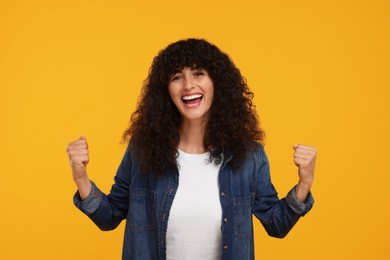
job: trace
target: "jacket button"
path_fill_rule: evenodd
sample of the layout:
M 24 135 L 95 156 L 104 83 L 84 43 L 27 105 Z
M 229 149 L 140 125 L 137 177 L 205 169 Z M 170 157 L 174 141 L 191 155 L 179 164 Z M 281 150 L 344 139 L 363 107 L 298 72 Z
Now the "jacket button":
M 225 244 L 223 248 L 225 249 L 223 250 L 225 250 L 229 249 L 228 248 L 227 244 L 226 246 Z
M 224 218 L 223 220 L 226 224 L 228 222 L 228 218 Z
M 221 196 L 224 197 L 227 195 L 223 192 L 221 192 Z

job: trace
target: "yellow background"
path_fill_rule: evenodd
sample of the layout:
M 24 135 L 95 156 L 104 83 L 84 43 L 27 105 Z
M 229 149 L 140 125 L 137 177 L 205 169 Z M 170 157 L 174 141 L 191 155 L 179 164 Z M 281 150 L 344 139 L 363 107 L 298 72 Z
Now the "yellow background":
M 125 147 L 120 141 L 152 60 L 159 50 L 174 41 L 188 37 L 201 37 L 213 42 L 232 57 L 255 93 L 255 101 L 263 126 L 267 133 L 266 148 L 271 164 L 273 182 L 283 197 L 298 180 L 292 157 L 294 143 L 310 144 L 319 148 L 314 191 L 316 202 L 312 211 L 302 219 L 287 237 L 281 240 L 268 237 L 259 223 L 255 224 L 256 259 L 390 259 L 389 238 L 390 227 L 389 182 L 390 82 L 389 78 L 390 58 L 390 1 L 211 1 L 81 1 L 71 0 L 49 1 L 1 1 L 0 5 L 0 186 L 1 198 L 0 221 L 0 259 L 120 259 L 123 235 L 123 224 L 114 232 L 102 232 L 71 203 L 75 190 L 65 149 L 68 143 L 82 135 L 86 136 L 90 146 L 89 175 L 104 191 L 108 192 Z

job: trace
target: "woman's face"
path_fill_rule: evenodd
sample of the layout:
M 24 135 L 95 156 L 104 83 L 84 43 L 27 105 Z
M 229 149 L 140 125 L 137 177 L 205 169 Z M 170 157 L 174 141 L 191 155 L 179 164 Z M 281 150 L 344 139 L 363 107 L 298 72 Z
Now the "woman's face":
M 214 91 L 213 83 L 206 70 L 187 67 L 185 67 L 180 71 L 176 72 L 170 79 L 168 89 L 172 100 L 181 114 L 183 120 L 207 122 L 209 111 L 213 101 Z

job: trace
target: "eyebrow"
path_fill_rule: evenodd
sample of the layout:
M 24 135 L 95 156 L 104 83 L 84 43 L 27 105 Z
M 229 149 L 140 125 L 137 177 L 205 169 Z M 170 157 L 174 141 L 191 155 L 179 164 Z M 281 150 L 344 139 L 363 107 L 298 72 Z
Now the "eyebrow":
M 182 73 L 182 71 L 184 68 L 185 67 L 189 67 L 191 71 L 200 70 L 205 70 L 203 66 L 201 65 L 194 64 L 193 66 L 189 66 L 177 67 L 171 75 L 170 77 L 172 77 L 176 74 L 178 73 Z

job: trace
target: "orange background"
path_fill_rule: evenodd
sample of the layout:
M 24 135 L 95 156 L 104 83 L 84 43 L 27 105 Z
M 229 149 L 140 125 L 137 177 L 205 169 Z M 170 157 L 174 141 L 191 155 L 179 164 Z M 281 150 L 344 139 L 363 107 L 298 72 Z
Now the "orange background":
M 174 41 L 189 37 L 205 38 L 230 54 L 255 93 L 255 101 L 263 126 L 267 133 L 266 148 L 270 160 L 273 182 L 283 197 L 298 180 L 292 156 L 294 143 L 310 144 L 319 148 L 314 192 L 316 202 L 312 211 L 300 221 L 291 233 L 283 240 L 269 238 L 259 223 L 255 224 L 256 259 L 390 259 L 388 235 L 390 231 L 389 187 L 390 177 L 389 172 L 390 92 L 389 87 L 390 5 L 389 1 L 221 1 L 198 1 L 194 2 L 172 1 L 3 1 L 0 5 L 0 188 L 1 195 L 0 234 L 0 259 L 120 259 L 123 235 L 123 224 L 114 232 L 101 232 L 71 204 L 75 190 L 65 149 L 68 143 L 83 134 L 87 137 L 90 147 L 89 175 L 104 191 L 108 192 L 125 147 L 119 140 L 127 125 L 152 59 L 161 48 Z

